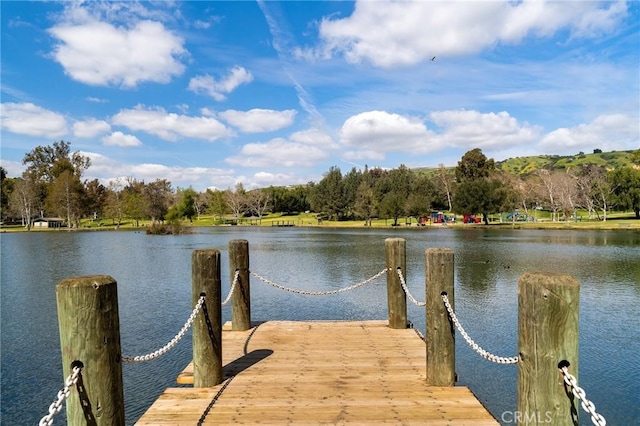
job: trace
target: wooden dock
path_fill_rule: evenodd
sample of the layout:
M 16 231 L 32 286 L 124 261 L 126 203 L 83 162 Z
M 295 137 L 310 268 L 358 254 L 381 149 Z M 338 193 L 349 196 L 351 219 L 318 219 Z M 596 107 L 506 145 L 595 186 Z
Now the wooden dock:
M 306 322 L 270 321 L 259 324 L 247 331 L 230 331 L 227 323 L 223 332 L 223 384 L 209 388 L 180 387 L 167 389 L 136 424 L 141 426 L 162 425 L 237 424 L 360 424 L 499 425 L 496 420 L 466 387 L 431 387 L 426 384 L 426 345 L 413 329 L 391 329 L 386 321 L 356 321 L 352 322 L 330 321 Z M 177 382 L 184 385 L 193 383 L 193 369 L 191 363 L 178 377 Z

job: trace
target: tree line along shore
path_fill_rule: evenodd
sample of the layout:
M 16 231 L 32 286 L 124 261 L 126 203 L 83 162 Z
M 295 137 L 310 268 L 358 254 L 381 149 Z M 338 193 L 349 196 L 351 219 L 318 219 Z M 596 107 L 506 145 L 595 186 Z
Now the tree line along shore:
M 525 163 L 520 158 L 498 163 L 486 157 L 478 147 L 465 153 L 454 168 L 409 169 L 402 164 L 392 169 L 373 168 L 352 169 L 343 174 L 339 167 L 331 167 L 320 181 L 295 186 L 246 189 L 241 182 L 226 190 L 210 189 L 200 192 L 190 188 L 174 188 L 168 180 L 160 179 L 147 183 L 133 178 L 115 179 L 105 185 L 97 180 L 83 180 L 83 174 L 90 165 L 90 159 L 71 149 L 71 143 L 60 141 L 48 146 L 38 146 L 26 154 L 23 160 L 26 168 L 21 177 L 10 177 L 0 168 L 2 180 L 1 215 L 3 230 L 148 228 L 154 233 L 178 233 L 191 226 L 231 225 L 264 226 L 344 226 L 357 227 L 492 226 L 596 228 L 600 229 L 635 228 L 640 218 L 640 150 L 606 153 L 596 150 L 591 154 L 580 153 L 559 165 Z M 614 159 L 616 163 L 602 163 L 602 159 Z

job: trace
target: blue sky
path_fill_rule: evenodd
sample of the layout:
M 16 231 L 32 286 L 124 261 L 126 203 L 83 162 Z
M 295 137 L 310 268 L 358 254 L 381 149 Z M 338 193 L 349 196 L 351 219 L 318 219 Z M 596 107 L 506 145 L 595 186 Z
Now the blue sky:
M 108 183 L 113 179 L 131 177 L 148 182 L 165 177 L 176 187 L 228 189 L 240 182 L 247 188 L 318 182 L 333 165 L 346 172 L 353 167 L 419 167 L 454 166 L 464 153 L 476 147 L 497 161 L 517 156 L 640 149 L 640 2 L 615 1 L 446 1 L 366 1 L 351 2 L 323 1 L 32 2 L 1 1 L 1 164 L 13 178 L 23 172 L 22 157 L 36 146 L 65 140 L 93 161 L 83 177 Z

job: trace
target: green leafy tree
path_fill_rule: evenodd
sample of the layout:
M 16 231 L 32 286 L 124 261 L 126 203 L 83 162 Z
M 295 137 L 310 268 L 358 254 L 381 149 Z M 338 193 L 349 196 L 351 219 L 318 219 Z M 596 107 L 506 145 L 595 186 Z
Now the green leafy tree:
M 289 193 L 290 205 L 291 211 L 296 212 L 305 212 L 310 210 L 309 197 L 310 192 L 314 185 L 310 182 L 305 185 L 299 185 L 289 188 L 288 195 Z
M 124 216 L 128 217 L 135 221 L 136 227 L 138 227 L 141 220 L 150 217 L 146 214 L 148 210 L 147 205 L 148 201 L 144 194 L 145 186 L 144 181 L 138 181 L 134 178 L 126 178 L 126 185 L 122 191 L 124 192 L 122 199 Z
M 463 182 L 458 185 L 456 196 L 454 199 L 454 209 L 465 214 L 473 214 L 477 212 L 483 214 L 484 223 L 488 225 L 488 216 L 490 212 L 497 211 L 503 203 L 500 181 L 488 179 L 479 179 L 479 180 Z
M 24 156 L 23 160 L 23 164 L 27 165 L 26 172 L 34 175 L 37 180 L 41 180 L 47 183 L 52 183 L 63 171 L 68 170 L 79 177 L 90 165 L 90 159 L 80 154 L 79 151 L 71 152 L 71 146 L 70 142 L 60 141 L 54 143 L 50 146 L 38 146 Z
M 83 173 L 91 164 L 89 158 L 80 154 L 79 151 L 71 152 L 70 142 L 60 141 L 54 143 L 50 146 L 38 146 L 24 156 L 23 164 L 27 166 L 22 176 L 28 176 L 28 180 L 36 185 L 39 196 L 41 214 L 47 200 L 46 206 L 58 212 L 62 209 L 71 213 L 71 208 L 77 203 L 68 204 L 72 200 L 83 197 L 81 189 L 82 185 L 75 184 L 80 181 Z M 59 201 L 66 200 L 67 205 L 62 207 L 58 206 L 51 200 L 55 199 Z M 70 193 L 65 197 L 61 198 L 62 187 L 70 191 L 75 191 L 75 193 Z M 64 179 L 53 187 L 55 180 L 62 175 Z M 57 191 L 55 195 L 48 197 L 48 191 Z
M 393 192 L 393 191 L 385 194 L 382 199 L 380 206 L 380 210 L 382 214 L 385 219 L 393 219 L 393 226 L 398 226 L 398 219 L 406 214 L 406 199 L 403 195 L 398 192 Z
M 490 213 L 496 211 L 503 205 L 505 193 L 503 192 L 501 182 L 493 177 L 495 173 L 495 163 L 493 159 L 487 159 L 480 149 L 476 148 L 464 154 L 462 158 L 458 163 L 455 173 L 457 182 L 456 194 L 453 203 L 454 210 L 464 214 L 469 214 L 482 213 L 484 221 L 488 226 L 488 217 Z
M 474 181 L 490 177 L 495 172 L 495 163 L 493 159 L 489 159 L 483 154 L 481 149 L 477 148 L 465 153 L 457 165 L 455 172 L 457 182 Z
M 610 173 L 610 180 L 618 207 L 622 209 L 626 209 L 634 211 L 636 219 L 640 219 L 640 169 L 631 167 L 623 167 L 611 172 Z
M 93 220 L 102 217 L 107 198 L 107 188 L 96 179 L 86 182 L 85 183 L 85 192 L 84 190 L 85 197 L 81 200 L 82 202 L 83 216 L 89 217 Z
M 225 200 L 225 195 L 224 191 L 207 189 L 206 192 L 207 198 L 208 212 L 212 214 L 215 219 L 216 215 L 220 221 L 229 211 L 227 204 Z
M 500 203 L 497 209 L 501 212 L 510 212 L 512 222 L 516 222 L 517 218 L 515 210 L 524 205 L 524 212 L 527 212 L 526 204 L 523 200 L 524 195 L 520 192 L 521 188 L 519 185 L 521 181 L 518 177 L 508 173 L 496 172 L 494 178 L 497 182 L 496 202 Z
M 371 226 L 372 218 L 376 216 L 378 207 L 378 201 L 374 189 L 371 184 L 369 178 L 365 175 L 358 188 L 354 205 L 354 212 L 358 218 L 362 218 L 365 219 L 365 226 Z
M 180 200 L 179 204 L 182 213 L 182 217 L 186 218 L 191 222 L 193 221 L 193 217 L 196 216 L 197 212 L 196 205 L 198 197 L 198 193 L 192 188 L 188 188 L 179 192 L 180 196 Z
M 346 207 L 346 203 L 342 175 L 340 169 L 334 166 L 329 171 L 318 184 L 314 186 L 310 194 L 310 201 L 311 209 L 319 213 L 323 214 L 332 219 L 338 220 L 343 217 Z
M 343 178 L 343 188 L 345 208 L 345 218 L 353 218 L 355 214 L 354 208 L 360 184 L 363 179 L 363 173 L 354 167 Z
M 263 190 L 268 194 L 271 201 L 272 211 L 275 212 L 284 212 L 288 213 L 292 210 L 289 210 L 289 206 L 286 200 L 287 198 L 287 188 L 279 186 L 271 186 Z
M 124 191 L 125 183 L 120 177 L 109 182 L 108 188 L 106 190 L 103 212 L 106 217 L 111 218 L 114 223 L 116 223 L 116 227 L 120 227 L 126 210 L 126 204 L 127 192 Z
M 196 204 L 198 196 L 197 192 L 191 188 L 182 190 L 178 190 L 177 193 L 178 202 L 169 208 L 166 218 L 169 222 L 179 221 L 183 219 L 186 219 L 193 223 L 193 218 L 196 214 Z
M 422 174 L 415 176 L 412 181 L 410 193 L 407 199 L 406 206 L 406 211 L 408 215 L 418 218 L 427 216 L 430 214 L 432 207 L 432 200 L 435 196 L 435 188 L 432 180 L 429 176 Z
M 412 187 L 415 177 L 414 173 L 404 165 L 400 165 L 398 168 L 390 170 L 386 176 L 378 179 L 378 192 L 381 196 L 380 209 L 380 213 L 386 218 L 394 219 L 393 225 L 397 226 L 399 218 L 407 215 L 407 201 L 411 193 Z
M 6 170 L 2 167 L 0 167 L 0 220 L 4 220 L 8 215 L 9 203 L 9 199 L 14 187 L 15 179 L 13 178 L 8 178 Z

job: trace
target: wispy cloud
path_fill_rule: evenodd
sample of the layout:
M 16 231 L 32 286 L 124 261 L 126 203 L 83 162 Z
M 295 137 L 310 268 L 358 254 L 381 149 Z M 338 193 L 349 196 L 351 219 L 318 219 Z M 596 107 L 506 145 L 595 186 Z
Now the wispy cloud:
M 294 56 L 295 49 L 292 47 L 294 44 L 294 36 L 282 29 L 271 9 L 277 7 L 277 4 L 267 2 L 263 0 L 258 0 L 257 2 L 267 22 L 272 38 L 272 46 L 277 53 L 286 75 L 288 76 L 296 91 L 301 108 L 307 113 L 313 126 L 322 128 L 325 124 L 324 116 L 317 110 L 312 98 L 308 92 L 300 83 L 292 71 L 292 67 L 289 64 L 290 57 Z

